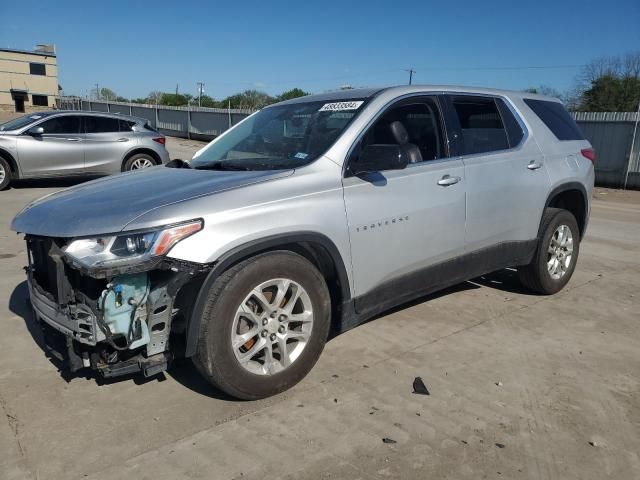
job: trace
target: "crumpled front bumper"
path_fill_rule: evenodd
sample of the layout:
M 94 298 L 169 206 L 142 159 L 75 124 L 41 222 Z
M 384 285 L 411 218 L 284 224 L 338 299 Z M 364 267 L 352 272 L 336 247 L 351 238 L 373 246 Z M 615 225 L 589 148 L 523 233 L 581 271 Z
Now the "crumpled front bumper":
M 44 294 L 40 292 L 39 288 L 32 278 L 28 278 L 28 285 L 31 304 L 37 320 L 44 322 L 59 332 L 79 342 L 87 345 L 94 346 L 105 338 L 103 333 L 99 330 L 95 316 L 88 309 L 76 309 L 73 313 L 67 308 L 62 308 Z

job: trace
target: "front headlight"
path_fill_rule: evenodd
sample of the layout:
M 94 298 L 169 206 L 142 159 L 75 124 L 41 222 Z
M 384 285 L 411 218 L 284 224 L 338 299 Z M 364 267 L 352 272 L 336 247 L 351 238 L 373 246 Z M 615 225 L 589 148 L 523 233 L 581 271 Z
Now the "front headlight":
M 108 236 L 75 240 L 63 249 L 66 255 L 76 262 L 88 268 L 116 267 L 141 263 L 165 255 L 177 243 L 187 237 L 201 230 L 203 226 L 202 220 L 197 220 L 143 232 L 125 233 L 114 236 Z

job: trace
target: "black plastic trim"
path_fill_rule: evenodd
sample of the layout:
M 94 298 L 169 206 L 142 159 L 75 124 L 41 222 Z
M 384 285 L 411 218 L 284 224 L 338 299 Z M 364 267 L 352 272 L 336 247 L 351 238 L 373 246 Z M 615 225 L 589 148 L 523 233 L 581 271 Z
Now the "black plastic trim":
M 253 255 L 279 247 L 284 247 L 288 245 L 304 243 L 316 244 L 324 248 L 332 258 L 336 271 L 341 290 L 343 305 L 351 299 L 351 295 L 348 277 L 344 262 L 335 244 L 325 235 L 315 232 L 302 231 L 271 236 L 252 241 L 234 248 L 225 254 L 216 262 L 206 278 L 198 294 L 186 331 L 185 357 L 192 357 L 196 352 L 202 317 L 208 291 L 215 280 L 228 268 L 239 261 Z
M 583 237 L 586 230 L 589 219 L 589 204 L 586 189 L 583 184 L 576 182 L 569 182 L 560 185 L 556 187 L 551 191 L 546 200 L 545 205 L 545 209 L 549 206 L 552 200 L 559 194 L 563 192 L 572 190 L 576 190 L 580 191 L 583 197 L 584 205 L 584 223 L 582 226 L 580 233 L 581 238 Z
M 348 328 L 352 327 L 384 311 L 417 298 L 488 273 L 504 268 L 523 265 L 530 263 L 537 245 L 537 238 L 533 240 L 506 242 L 465 254 L 456 258 L 439 263 L 394 279 L 379 286 L 367 293 L 354 299 L 353 318 L 342 318 L 342 324 Z

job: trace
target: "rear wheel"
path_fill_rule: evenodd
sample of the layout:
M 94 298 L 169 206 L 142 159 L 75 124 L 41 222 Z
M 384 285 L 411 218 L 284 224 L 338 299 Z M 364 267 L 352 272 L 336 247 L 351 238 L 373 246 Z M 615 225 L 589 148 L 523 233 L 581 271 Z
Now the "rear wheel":
M 11 181 L 12 172 L 9 164 L 4 158 L 0 157 L 0 191 L 8 187 Z
M 125 163 L 123 170 L 126 171 L 148 168 L 152 167 L 156 165 L 155 159 L 149 155 L 144 153 L 141 153 L 130 156 Z
M 330 298 L 326 284 L 320 272 L 305 258 L 292 252 L 278 251 L 260 255 L 236 265 L 219 277 L 210 288 L 203 313 L 202 324 L 197 353 L 193 360 L 201 373 L 213 385 L 232 396 L 247 400 L 267 397 L 288 389 L 304 378 L 316 362 L 326 342 L 330 324 Z
M 555 208 L 548 208 L 543 215 L 537 249 L 532 262 L 528 265 L 518 268 L 520 280 L 527 288 L 542 294 L 552 294 L 561 290 L 569 281 L 575 268 L 579 252 L 580 234 L 576 219 L 569 211 Z

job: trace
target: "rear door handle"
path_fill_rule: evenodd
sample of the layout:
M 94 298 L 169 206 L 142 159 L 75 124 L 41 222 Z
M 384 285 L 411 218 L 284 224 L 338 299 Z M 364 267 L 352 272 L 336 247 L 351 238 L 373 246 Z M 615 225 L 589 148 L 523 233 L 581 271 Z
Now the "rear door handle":
M 82 139 L 78 138 L 65 138 L 66 141 L 74 142 L 78 142 Z
M 438 180 L 437 184 L 441 186 L 448 186 L 453 185 L 457 183 L 461 180 L 461 177 L 453 176 L 451 176 L 447 174 L 443 176 L 440 180 Z
M 536 170 L 542 167 L 544 165 L 540 162 L 532 161 L 527 165 L 527 167 L 529 170 Z
M 121 138 L 117 139 L 117 142 L 126 142 L 129 140 L 126 138 Z

